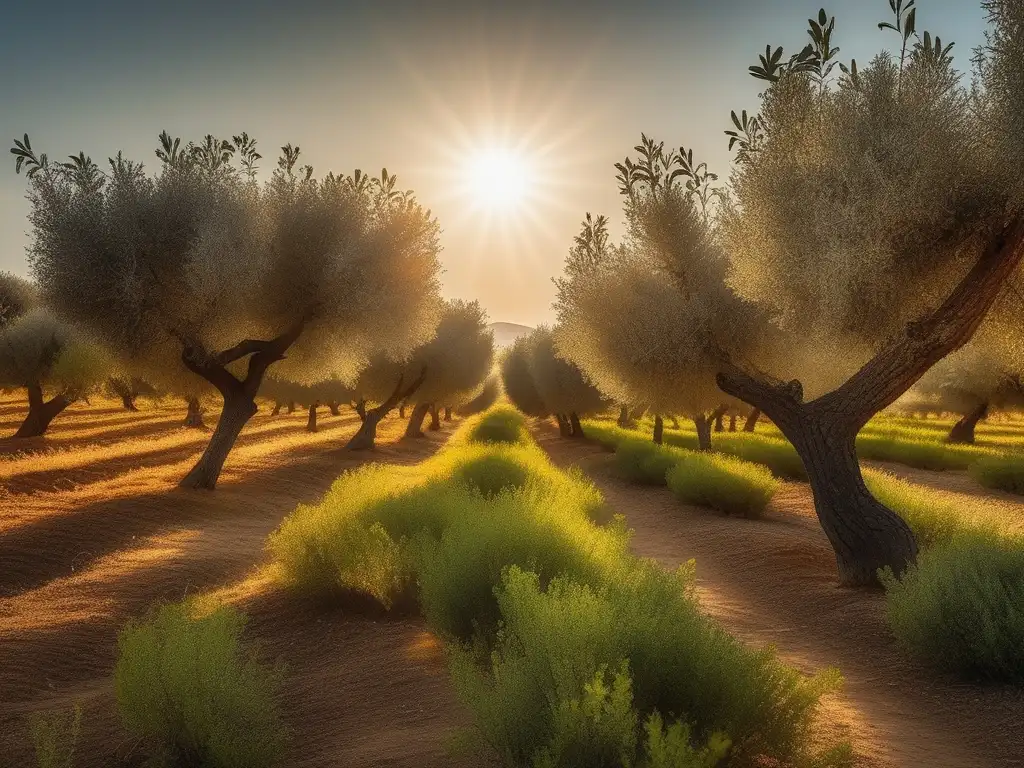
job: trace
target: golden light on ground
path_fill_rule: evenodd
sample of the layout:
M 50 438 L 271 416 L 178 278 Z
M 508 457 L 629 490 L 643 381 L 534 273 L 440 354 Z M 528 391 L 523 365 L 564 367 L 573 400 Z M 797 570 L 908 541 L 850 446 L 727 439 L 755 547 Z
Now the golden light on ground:
M 464 170 L 463 191 L 473 206 L 491 211 L 511 213 L 522 207 L 531 197 L 531 186 L 537 185 L 536 172 L 528 156 L 522 152 L 508 147 L 484 147 L 467 154 Z

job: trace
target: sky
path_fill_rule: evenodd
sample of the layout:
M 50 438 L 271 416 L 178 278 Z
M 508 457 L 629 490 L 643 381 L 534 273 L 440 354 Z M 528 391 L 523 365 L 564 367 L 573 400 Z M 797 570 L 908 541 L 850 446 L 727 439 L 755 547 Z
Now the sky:
M 726 181 L 730 162 L 726 136 L 730 109 L 756 111 L 761 83 L 746 73 L 768 43 L 794 53 L 805 44 L 808 17 L 816 16 L 822 0 L 595 0 L 591 2 L 314 2 L 307 0 L 203 3 L 39 2 L 4 5 L 0 33 L 0 136 L 9 142 L 27 132 L 34 147 L 56 159 L 83 150 L 102 164 L 119 150 L 154 169 L 158 133 L 164 129 L 186 141 L 210 134 L 226 137 L 245 131 L 258 140 L 264 174 L 270 173 L 281 145 L 296 144 L 317 173 L 389 170 L 438 216 L 442 231 L 445 296 L 480 300 L 492 320 L 532 325 L 553 321 L 554 278 L 586 212 L 607 214 L 615 237 L 621 233 L 621 210 L 612 165 L 627 155 L 644 132 L 671 147 L 687 146 Z M 842 59 L 865 63 L 876 53 L 899 46 L 895 34 L 876 28 L 892 16 L 887 0 L 833 0 L 825 9 L 838 18 L 833 40 Z M 960 69 L 969 70 L 970 51 L 983 41 L 984 15 L 977 0 L 919 0 L 917 27 L 953 42 Z M 30 240 L 24 177 L 15 175 L 11 157 L 0 175 L 0 269 L 29 275 L 25 249 Z M 489 205 L 487 187 L 502 180 L 483 175 L 475 158 L 499 148 L 522 184 L 524 198 L 514 206 Z

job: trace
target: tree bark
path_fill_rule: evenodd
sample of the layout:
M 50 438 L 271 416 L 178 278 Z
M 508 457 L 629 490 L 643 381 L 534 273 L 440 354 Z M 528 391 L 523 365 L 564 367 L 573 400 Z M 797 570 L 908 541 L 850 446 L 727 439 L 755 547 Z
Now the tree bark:
M 558 422 L 560 435 L 563 437 L 571 437 L 571 426 L 567 417 L 563 414 L 555 414 Z
M 188 428 L 206 429 L 206 425 L 203 418 L 203 409 L 198 398 L 190 396 L 187 400 L 188 409 L 183 425 Z
M 724 431 L 723 417 L 727 409 L 725 406 L 721 406 L 714 410 L 709 418 L 714 421 L 714 432 L 720 432 Z
M 360 398 L 357 402 L 352 405 L 353 408 L 359 417 L 361 421 L 365 422 L 367 415 L 366 401 L 364 398 Z
M 579 417 L 576 412 L 571 412 L 569 418 L 571 429 L 571 436 L 575 439 L 585 439 L 585 434 L 581 423 Z
M 628 426 L 629 422 L 629 411 L 627 405 L 621 405 L 620 408 L 620 413 L 617 422 L 618 426 L 624 428 Z
M 743 432 L 754 432 L 756 428 L 756 425 L 761 414 L 761 410 L 755 407 L 751 411 L 747 418 L 743 427 Z
M 308 416 L 306 430 L 307 432 L 314 433 L 318 431 L 317 420 L 317 411 L 319 404 L 317 401 L 308 406 Z
M 712 419 L 701 414 L 692 418 L 695 425 L 698 437 L 698 447 L 700 451 L 711 451 L 711 435 Z
M 212 490 L 214 489 L 226 459 L 244 426 L 257 411 L 254 399 L 247 393 L 239 393 L 225 400 L 224 407 L 212 436 L 201 458 L 180 483 L 181 487 Z
M 869 494 L 863 481 L 855 450 L 855 436 L 872 416 L 896 400 L 934 364 L 969 341 L 1024 255 L 1024 219 L 1015 219 L 993 235 L 977 261 L 941 305 L 886 342 L 871 360 L 837 389 L 805 404 L 800 382 L 774 383 L 762 374 L 741 370 L 722 353 L 716 382 L 723 391 L 761 409 L 794 445 L 806 468 L 814 496 L 817 516 L 835 551 L 840 581 L 845 585 L 877 584 L 877 569 L 888 566 L 899 576 L 916 557 L 918 544 L 906 523 Z
M 988 403 L 984 402 L 968 413 L 963 415 L 959 421 L 953 426 L 946 440 L 947 443 L 954 444 L 974 444 L 975 440 L 975 428 L 978 423 L 987 416 L 988 410 Z
M 37 382 L 27 386 L 29 405 L 28 414 L 13 437 L 18 438 L 25 438 L 41 436 L 46 432 L 52 420 L 70 405 L 76 399 L 64 390 L 48 401 L 45 401 L 41 385 Z
M 405 401 L 399 405 L 398 410 L 398 414 L 400 419 L 406 419 L 406 411 L 405 413 L 406 406 Z
M 271 416 L 275 416 L 279 415 L 282 405 L 280 402 L 276 402 L 271 412 Z
M 663 445 L 663 430 L 664 426 L 662 417 L 660 415 L 656 415 L 654 421 L 653 442 L 659 445 Z
M 431 421 L 429 426 L 429 430 L 434 431 L 438 431 L 441 429 L 440 418 L 440 414 L 436 405 L 432 403 L 429 408 L 429 412 L 431 417 Z
M 449 405 L 444 408 L 444 422 L 452 422 L 452 409 Z
M 381 420 L 402 401 L 408 399 L 419 389 L 426 377 L 427 369 L 424 368 L 417 379 L 403 389 L 404 375 L 400 376 L 392 393 L 383 403 L 373 409 L 365 410 L 365 401 L 361 401 L 365 415 L 361 427 L 345 446 L 350 450 L 369 450 L 375 447 L 376 428 Z
M 341 416 L 338 401 L 332 401 L 328 403 L 329 410 L 332 416 Z
M 425 437 L 422 428 L 425 418 L 430 411 L 431 407 L 429 403 L 419 403 L 412 410 L 404 436 L 406 438 L 421 438 Z
M 133 390 L 131 381 L 126 381 L 117 377 L 111 377 L 108 381 L 109 388 L 121 399 L 124 410 L 137 413 L 138 409 L 135 403 L 135 394 Z
M 678 431 L 681 427 L 678 418 L 674 415 L 670 417 L 672 422 L 672 428 Z
M 737 418 L 734 413 L 730 414 L 730 418 L 728 432 L 737 432 L 736 424 Z
M 287 406 L 287 413 L 290 414 L 294 413 L 295 409 L 296 409 L 296 405 L 294 401 L 290 401 Z

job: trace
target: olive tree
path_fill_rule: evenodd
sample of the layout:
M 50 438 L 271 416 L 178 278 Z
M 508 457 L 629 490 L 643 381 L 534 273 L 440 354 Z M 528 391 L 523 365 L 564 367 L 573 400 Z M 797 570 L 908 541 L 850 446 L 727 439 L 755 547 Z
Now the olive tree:
M 459 416 L 466 417 L 485 411 L 497 402 L 502 393 L 500 371 L 495 367 L 487 377 L 473 393 L 471 397 L 466 398 L 463 403 L 455 403 L 455 411 Z M 446 408 L 445 420 L 450 420 L 450 410 Z
M 339 379 L 334 378 L 311 384 L 300 384 L 279 378 L 269 374 L 263 381 L 258 394 L 273 399 L 277 403 L 285 402 L 301 404 L 307 411 L 307 432 L 318 432 L 318 410 L 321 405 L 329 405 L 332 415 L 339 415 L 338 403 L 348 401 L 352 395 L 352 388 Z
M 422 426 L 428 412 L 432 417 L 432 428 L 440 429 L 437 407 L 468 398 L 486 377 L 491 368 L 494 354 L 493 334 L 488 327 L 486 314 L 477 301 L 450 300 L 445 302 L 435 336 L 412 352 L 407 359 L 398 362 L 381 360 L 361 377 L 360 398 L 386 403 L 398 380 L 412 380 L 418 372 L 425 372 L 418 387 L 400 399 L 413 407 L 405 434 L 406 438 L 423 437 Z
M 566 262 L 565 277 L 558 281 L 556 344 L 561 355 L 574 362 L 601 391 L 621 402 L 643 402 L 655 416 L 653 440 L 662 443 L 663 415 L 684 414 L 695 422 L 701 450 L 711 448 L 711 424 L 722 412 L 723 395 L 716 385 L 717 359 L 702 339 L 708 334 L 729 336 L 748 349 L 763 334 L 764 318 L 736 297 L 725 284 L 727 260 L 691 198 L 677 184 L 657 185 L 641 191 L 634 186 L 626 241 L 619 249 L 607 246 L 606 219 L 587 217 Z M 676 249 L 672 257 L 687 266 L 689 292 L 678 291 L 664 267 L 666 247 Z M 670 223 L 674 230 L 671 237 L 661 237 L 657 224 Z M 646 139 L 641 149 L 653 155 L 663 150 Z M 630 423 L 628 410 L 623 406 L 620 422 Z
M 562 435 L 577 438 L 585 437 L 580 418 L 605 410 L 611 402 L 591 383 L 577 365 L 559 355 L 555 345 L 556 330 L 541 325 L 527 336 L 529 353 L 528 364 L 530 375 L 546 411 L 555 415 Z
M 894 28 L 905 44 L 898 59 L 883 52 L 861 70 L 854 62 L 835 78 L 834 22 L 823 11 L 810 27 L 811 44 L 795 57 L 784 58 L 782 49 L 769 50 L 750 72 L 766 82 L 759 114 L 735 116 L 730 143 L 738 146 L 729 195 L 719 214 L 719 236 L 730 257 L 730 283 L 740 296 L 770 311 L 790 340 L 782 356 L 762 366 L 743 359 L 729 338 L 709 337 L 707 343 L 719 358 L 718 383 L 723 391 L 763 411 L 795 446 L 808 472 L 818 516 L 835 551 L 842 584 L 873 584 L 881 567 L 901 573 L 916 556 L 917 545 L 909 526 L 867 492 L 855 452 L 855 435 L 874 414 L 893 403 L 934 364 L 969 340 L 1017 270 L 1024 251 L 1021 164 L 1024 154 L 1024 5 L 1010 0 L 984 2 L 991 26 L 989 41 L 979 53 L 974 87 L 966 87 L 952 65 L 951 47 L 926 34 L 915 44 L 914 15 L 899 3 Z M 687 291 L 688 270 L 669 256 L 666 265 L 680 290 Z M 651 185 L 644 169 L 626 169 L 626 185 Z
M 110 373 L 111 359 L 99 346 L 78 330 L 60 321 L 48 309 L 37 307 L 0 327 L 0 389 L 24 388 L 28 396 L 29 409 L 25 419 L 13 437 L 21 438 L 41 436 L 46 432 L 52 420 L 73 403 L 99 386 Z
M 526 415 L 544 419 L 550 414 L 535 384 L 530 368 L 532 336 L 528 334 L 517 338 L 513 344 L 503 352 L 499 365 L 503 391 L 513 405 Z
M 118 154 L 105 173 L 83 153 L 64 163 L 52 163 L 32 149 L 27 136 L 12 151 L 29 176 L 33 239 L 29 249 L 30 266 L 46 298 L 55 309 L 91 331 L 118 356 L 144 369 L 182 366 L 214 387 L 224 402 L 218 424 L 200 460 L 182 481 L 183 486 L 212 489 L 237 436 L 256 410 L 255 397 L 270 365 L 294 382 L 312 382 L 333 374 L 350 380 L 376 351 L 400 357 L 431 336 L 438 319 L 438 224 L 385 170 L 377 180 L 363 174 L 314 176 L 312 166 L 298 166 L 299 147 L 284 146 L 276 168 L 267 182 L 258 182 L 256 145 L 245 133 L 229 141 L 207 136 L 202 143 L 185 145 L 164 133 L 157 154 L 160 163 L 154 175 Z

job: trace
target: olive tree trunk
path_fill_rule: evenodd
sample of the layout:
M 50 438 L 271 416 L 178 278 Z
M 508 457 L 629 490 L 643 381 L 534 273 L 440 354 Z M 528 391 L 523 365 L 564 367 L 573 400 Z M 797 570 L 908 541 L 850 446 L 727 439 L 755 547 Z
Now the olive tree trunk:
M 679 421 L 675 415 L 671 416 L 672 428 L 678 431 L 681 427 Z
M 660 415 L 656 415 L 654 421 L 653 442 L 659 445 L 663 444 L 663 434 L 664 426 L 662 417 Z
M 617 425 L 624 428 L 628 426 L 629 422 L 629 411 L 626 405 L 620 406 L 620 411 L 619 416 L 617 421 Z
M 723 432 L 724 430 L 723 418 L 727 409 L 723 405 L 714 411 L 709 418 L 714 421 L 714 432 Z
M 276 402 L 271 412 L 271 416 L 275 416 L 279 415 L 282 405 L 280 402 Z
M 987 416 L 988 410 L 988 403 L 984 402 L 979 405 L 961 418 L 951 429 L 945 441 L 951 444 L 974 444 L 975 440 L 975 428 L 979 422 Z
M 430 404 L 429 411 L 431 417 L 431 421 L 429 426 L 429 430 L 434 431 L 439 431 L 441 428 L 440 419 L 440 415 L 436 404 Z
M 728 430 L 730 432 L 736 432 L 737 430 L 736 424 L 737 418 L 735 414 L 730 414 L 730 418 Z
M 183 342 L 182 360 L 185 366 L 217 388 L 223 398 L 223 408 L 217 424 L 202 456 L 180 483 L 181 487 L 213 490 L 227 457 L 245 425 L 258 410 L 255 399 L 269 366 L 284 357 L 288 349 L 300 336 L 310 315 L 307 315 L 278 337 L 270 340 L 243 340 L 233 347 L 217 354 L 209 354 L 199 346 Z M 229 364 L 248 357 L 245 379 L 239 379 L 226 368 Z
M 760 373 L 743 370 L 723 356 L 717 377 L 719 388 L 764 412 L 791 442 L 804 463 L 813 493 L 817 516 L 835 552 L 840 583 L 848 585 L 876 585 L 878 569 L 889 567 L 898 576 L 916 559 L 917 543 L 909 527 L 902 519 L 871 496 L 864 483 L 855 450 L 856 435 L 868 420 L 903 394 L 934 364 L 969 341 L 1024 255 L 1024 220 L 1014 220 L 995 233 L 972 268 L 938 308 L 910 324 L 883 345 L 871 360 L 838 388 L 810 402 L 804 402 L 801 382 L 779 383 Z
M 360 398 L 359 400 L 351 405 L 359 417 L 361 421 L 365 422 L 367 415 L 366 401 L 364 398 Z
M 46 432 L 52 420 L 70 405 L 76 398 L 66 391 L 62 391 L 47 402 L 44 398 L 41 384 L 36 382 L 27 386 L 29 405 L 28 414 L 14 435 L 15 438 L 27 438 L 41 436 Z
M 698 437 L 698 447 L 700 451 L 711 451 L 711 437 L 712 419 L 701 414 L 692 418 L 695 425 Z
M 370 409 L 365 409 L 365 401 L 360 401 L 363 408 L 363 420 L 359 430 L 347 443 L 346 448 L 350 450 L 367 450 L 375 448 L 376 429 L 380 421 L 401 402 L 409 398 L 419 389 L 426 377 L 427 369 L 424 368 L 417 379 L 403 389 L 404 375 L 399 376 L 395 388 L 389 397 L 377 407 Z
M 421 438 L 425 437 L 422 428 L 425 419 L 430 409 L 430 404 L 426 403 L 418 403 L 412 410 L 406 429 L 404 436 L 406 438 Z
M 569 418 L 571 429 L 571 437 L 578 439 L 585 439 L 585 434 L 579 417 L 576 412 L 571 412 Z
M 406 419 L 406 403 L 402 402 L 398 408 L 398 415 L 400 419 Z
M 187 413 L 182 425 L 188 428 L 206 429 L 206 425 L 203 418 L 204 411 L 198 397 L 189 397 L 187 400 Z
M 287 406 L 287 413 L 289 414 L 293 414 L 296 409 L 296 405 L 294 401 L 290 401 Z
M 444 408 L 444 422 L 451 422 L 453 417 L 452 413 L 452 409 L 449 405 Z
M 563 414 L 556 414 L 559 428 L 559 432 L 562 437 L 567 437 L 571 436 L 571 426 L 567 417 Z
M 754 432 L 756 428 L 756 425 L 761 414 L 761 410 L 755 407 L 751 411 L 746 420 L 743 427 L 743 432 Z
M 333 416 L 341 416 L 338 401 L 332 401 L 327 404 L 329 408 L 330 414 Z
M 108 381 L 109 388 L 121 399 L 123 407 L 126 411 L 137 413 L 138 409 L 135 403 L 135 393 L 133 390 L 131 382 L 117 377 L 111 377 Z
M 317 420 L 317 410 L 319 406 L 319 403 L 315 402 L 308 406 L 308 416 L 306 428 L 306 432 L 314 433 L 318 431 Z

